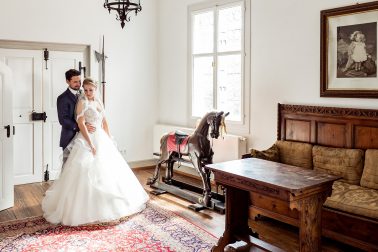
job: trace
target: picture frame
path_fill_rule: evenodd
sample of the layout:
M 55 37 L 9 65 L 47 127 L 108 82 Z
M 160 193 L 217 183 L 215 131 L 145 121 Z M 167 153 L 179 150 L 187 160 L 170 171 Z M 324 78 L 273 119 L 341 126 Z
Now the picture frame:
M 378 98 L 377 52 L 378 30 L 378 1 L 331 9 L 321 11 L 321 37 L 320 76 L 320 97 L 344 97 L 367 98 Z

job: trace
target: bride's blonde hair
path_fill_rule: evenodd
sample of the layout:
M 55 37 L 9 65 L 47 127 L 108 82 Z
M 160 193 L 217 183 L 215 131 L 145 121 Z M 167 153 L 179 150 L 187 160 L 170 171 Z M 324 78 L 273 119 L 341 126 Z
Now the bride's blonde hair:
M 83 82 L 83 86 L 86 85 L 91 85 L 95 87 L 97 90 L 97 84 L 93 79 L 88 77 L 89 78 L 85 78 Z

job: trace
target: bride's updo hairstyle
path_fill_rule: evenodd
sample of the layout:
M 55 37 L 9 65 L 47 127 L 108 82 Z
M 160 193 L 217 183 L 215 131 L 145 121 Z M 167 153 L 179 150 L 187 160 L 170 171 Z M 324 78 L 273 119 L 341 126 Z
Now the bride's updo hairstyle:
M 83 86 L 88 85 L 90 85 L 94 86 L 97 90 L 97 84 L 93 79 L 89 78 L 85 78 L 83 82 Z

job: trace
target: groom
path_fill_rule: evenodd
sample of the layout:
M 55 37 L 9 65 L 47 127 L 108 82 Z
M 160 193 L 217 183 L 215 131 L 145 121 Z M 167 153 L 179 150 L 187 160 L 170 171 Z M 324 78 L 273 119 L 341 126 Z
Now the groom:
M 60 146 L 64 150 L 79 130 L 78 124 L 77 124 L 75 116 L 75 109 L 77 100 L 80 93 L 81 81 L 80 72 L 74 69 L 69 69 L 65 74 L 66 82 L 68 86 L 67 90 L 60 95 L 57 99 L 57 106 L 59 122 L 62 127 L 60 141 Z M 88 124 L 86 126 L 89 132 L 91 133 L 95 131 L 95 127 Z

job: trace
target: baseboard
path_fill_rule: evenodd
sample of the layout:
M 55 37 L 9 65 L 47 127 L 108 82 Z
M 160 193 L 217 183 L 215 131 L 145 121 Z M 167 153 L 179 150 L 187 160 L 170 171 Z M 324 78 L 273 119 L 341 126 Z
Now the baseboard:
M 158 159 L 154 158 L 152 159 L 148 159 L 128 162 L 129 165 L 131 169 L 148 169 L 155 168 L 156 165 L 158 161 Z M 176 162 L 174 168 L 174 173 L 185 175 L 189 177 L 191 177 L 201 179 L 197 171 L 192 167 L 185 165 L 181 165 L 179 168 Z M 165 171 L 165 165 L 162 165 L 161 169 Z
M 147 169 L 154 168 L 156 166 L 157 160 L 155 159 L 149 159 L 145 160 L 141 160 L 128 162 L 129 165 L 131 169 Z
M 133 169 L 147 169 L 154 168 L 156 165 L 158 161 L 159 160 L 155 158 L 153 159 L 141 160 L 128 162 L 129 166 Z M 178 174 L 183 174 L 187 175 L 191 177 L 196 177 L 200 178 L 197 171 L 194 168 L 187 165 L 182 165 L 178 166 L 177 161 L 174 165 L 174 172 Z M 162 165 L 161 169 L 165 171 L 165 165 Z
M 148 169 L 155 168 L 156 165 L 158 161 L 158 159 L 148 159 L 146 160 L 130 161 L 128 163 L 131 169 Z M 176 162 L 174 168 L 174 172 L 178 174 L 188 175 L 189 177 L 193 177 L 200 178 L 196 170 L 192 167 L 187 166 L 182 164 L 179 168 Z M 165 171 L 165 165 L 162 165 L 161 169 Z

